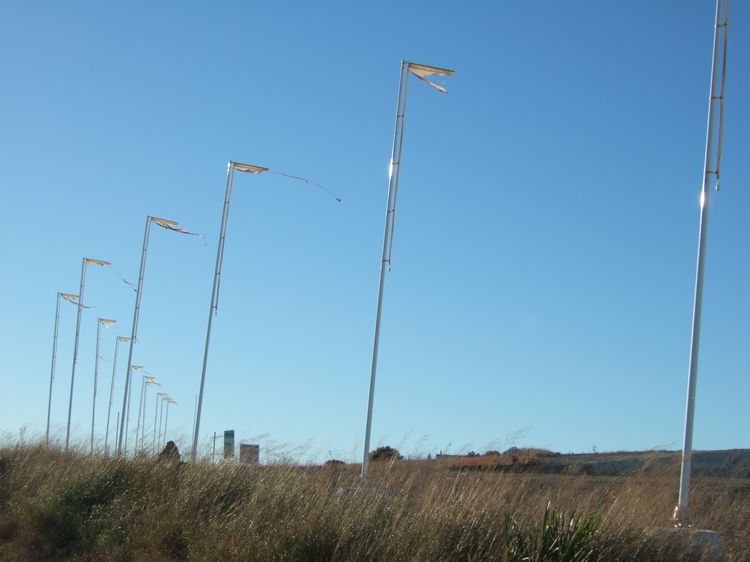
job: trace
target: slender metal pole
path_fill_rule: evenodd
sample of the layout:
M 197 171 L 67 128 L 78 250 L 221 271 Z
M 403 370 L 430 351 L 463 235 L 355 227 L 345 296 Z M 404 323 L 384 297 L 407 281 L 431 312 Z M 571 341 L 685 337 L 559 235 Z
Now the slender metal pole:
M 215 431 L 213 435 L 212 446 L 212 455 L 211 459 L 212 463 L 215 462 L 215 458 L 216 440 L 217 436 Z
M 119 337 L 116 337 L 113 361 L 113 365 L 110 390 L 105 436 L 105 454 L 107 457 L 109 453 L 108 444 L 108 436 L 109 432 L 111 411 L 113 400 L 117 365 L 119 346 L 120 341 Z M 115 427 L 117 432 L 118 424 Z M 119 423 L 119 415 L 118 417 L 118 421 Z
M 156 449 L 157 437 L 157 424 L 159 408 L 159 399 L 158 394 L 155 401 L 154 424 L 152 439 L 152 454 L 155 454 Z
M 160 436 L 161 442 L 162 444 L 166 444 L 166 428 L 165 423 L 163 426 L 161 421 L 160 419 Z M 168 411 L 169 404 L 169 400 L 164 400 L 164 406 L 165 414 L 167 410 Z
M 193 434 L 195 434 L 195 425 L 197 413 L 198 398 L 197 394 L 195 398 L 194 413 Z M 191 460 L 192 458 L 194 463 L 195 456 L 192 452 L 191 455 Z M 192 448 L 195 449 L 195 448 L 196 447 Z
M 131 380 L 131 376 L 133 353 L 137 338 L 138 323 L 146 261 L 151 221 L 151 216 L 146 216 L 146 222 L 143 242 L 139 276 L 137 286 L 133 320 L 130 341 L 126 374 L 126 380 L 123 401 L 123 415 L 120 424 L 120 437 L 118 441 L 118 454 L 122 453 L 126 455 L 127 451 L 122 449 L 123 436 L 125 432 L 125 419 L 129 417 L 129 389 Z
M 143 408 L 141 408 L 141 442 L 140 446 L 142 451 L 146 450 L 145 449 L 144 442 L 146 435 L 146 403 L 148 399 L 148 381 L 143 388 Z
M 674 517 L 678 524 L 683 523 L 687 517 L 691 469 L 693 432 L 699 351 L 701 319 L 709 209 L 712 176 L 718 176 L 720 154 L 716 154 L 716 162 L 712 170 L 711 163 L 714 157 L 716 105 L 722 106 L 723 97 L 725 69 L 720 61 L 725 59 L 725 50 L 723 57 L 720 39 L 722 29 L 726 37 L 728 18 L 728 5 L 724 13 L 725 0 L 717 0 L 716 6 L 710 91 L 703 178 L 700 199 L 700 212 L 699 235 L 692 326 L 684 436 L 678 504 L 674 512 Z M 721 80 L 721 96 L 717 95 L 717 84 Z M 721 21 L 725 12 L 725 20 Z
M 138 407 L 136 428 L 134 441 L 136 449 L 138 448 L 139 444 L 140 426 L 142 409 L 143 405 L 143 399 L 145 383 L 145 379 L 146 378 L 142 377 L 142 384 L 139 393 L 139 403 Z
M 208 321 L 201 377 L 195 420 L 191 458 L 194 463 L 196 459 L 199 434 L 207 365 L 213 316 L 216 312 L 218 301 L 218 295 L 226 234 L 228 217 L 234 177 L 234 163 L 230 161 L 228 165 L 225 192 L 215 270 Z
M 166 446 L 166 415 L 165 418 L 165 422 L 162 426 L 160 421 L 160 442 Z M 164 399 L 164 406 L 165 414 L 168 413 L 169 405 L 169 401 Z
M 90 442 L 90 453 L 93 454 L 94 450 L 94 441 L 95 419 L 96 396 L 97 394 L 98 367 L 99 363 L 100 341 L 101 323 L 101 317 L 97 321 L 96 351 L 94 378 L 93 388 L 92 409 L 91 437 Z
M 162 425 L 162 422 L 160 418 L 160 441 L 162 444 L 166 444 L 166 429 L 165 425 Z M 164 411 L 168 411 L 169 404 L 169 400 L 163 399 L 164 405 Z
M 161 446 L 162 440 L 162 428 L 163 412 L 165 400 L 162 395 L 159 407 L 159 420 L 157 438 L 158 446 Z M 154 451 L 158 450 L 156 447 Z
M 170 402 L 167 402 L 166 409 L 165 417 L 164 432 L 164 437 L 165 445 L 167 440 L 168 424 L 168 418 Z
M 120 412 L 118 409 L 116 419 L 116 425 L 115 427 L 116 431 L 116 435 L 117 433 L 117 428 L 119 428 Z
M 155 451 L 157 446 L 160 446 L 161 442 L 161 437 L 163 416 L 164 398 L 165 397 L 161 396 L 159 402 L 158 426 L 156 434 L 156 440 Z
M 86 268 L 87 262 L 85 256 L 82 261 L 81 278 L 80 283 L 75 339 L 74 344 L 70 391 L 68 415 L 66 433 L 65 449 L 67 452 L 69 448 L 72 414 L 72 406 L 76 366 L 77 360 L 81 320 L 83 304 Z
M 140 442 L 141 450 L 145 453 L 147 449 L 145 443 L 146 422 L 147 404 L 147 399 L 148 389 L 153 383 L 147 380 L 146 385 L 144 391 L 144 397 L 142 413 L 141 438 Z
M 52 393 L 55 373 L 59 322 L 61 293 L 58 291 L 56 301 L 56 309 L 54 327 L 52 354 L 49 391 L 46 431 L 45 444 L 49 444 L 49 439 L 51 415 L 51 409 Z
M 364 479 L 368 475 L 369 454 L 373 406 L 377 367 L 382 308 L 386 267 L 389 263 L 389 252 L 393 229 L 393 223 L 395 208 L 395 202 L 399 176 L 406 102 L 406 94 L 408 90 L 408 63 L 402 60 L 394 130 L 394 135 L 390 165 L 386 213 L 382 256 L 380 270 L 379 288 L 376 312 L 375 329 L 372 359 L 365 437 L 361 475 Z
M 127 377 L 129 384 L 128 389 L 126 393 L 127 405 L 124 416 L 125 420 L 125 424 L 124 440 L 123 438 L 124 443 L 123 447 L 125 452 L 127 451 L 127 447 L 129 430 L 129 415 L 132 396 L 132 369 L 131 372 Z
M 144 382 L 141 399 L 141 407 L 139 408 L 138 419 L 139 424 L 136 430 L 136 450 L 142 450 L 142 443 L 143 441 L 142 437 L 144 432 L 144 427 L 145 415 L 144 417 L 145 406 L 146 386 Z

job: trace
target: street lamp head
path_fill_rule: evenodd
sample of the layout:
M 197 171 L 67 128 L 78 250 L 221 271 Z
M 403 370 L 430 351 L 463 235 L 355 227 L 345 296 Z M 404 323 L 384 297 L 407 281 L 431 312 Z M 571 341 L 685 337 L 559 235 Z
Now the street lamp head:
M 165 228 L 175 227 L 178 226 L 178 222 L 162 218 L 156 217 L 150 217 L 151 221 Z
M 229 165 L 236 170 L 248 173 L 257 174 L 269 171 L 269 168 L 230 161 Z
M 446 88 L 429 80 L 428 78 L 436 75 L 443 76 L 452 76 L 455 72 L 452 70 L 407 62 L 406 64 L 409 72 L 425 83 L 439 91 L 446 94 L 448 93 Z
M 117 341 L 122 342 L 130 342 L 131 340 L 132 339 L 128 337 L 118 336 L 117 339 Z M 135 368 L 135 364 L 131 367 Z
M 407 63 L 410 72 L 422 78 L 427 78 L 428 76 L 435 75 L 451 76 L 455 74 L 455 71 L 453 70 L 408 62 Z
M 108 261 L 89 258 L 84 258 L 84 261 L 85 265 L 92 265 L 107 266 L 112 264 Z
M 98 320 L 99 324 L 100 324 L 106 328 L 107 328 L 115 324 L 118 321 L 109 319 L 99 318 Z

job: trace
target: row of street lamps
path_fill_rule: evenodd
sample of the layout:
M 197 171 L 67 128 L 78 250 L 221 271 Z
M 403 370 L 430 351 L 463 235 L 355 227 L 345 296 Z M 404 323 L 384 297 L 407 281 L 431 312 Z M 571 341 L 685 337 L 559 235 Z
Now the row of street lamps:
M 717 0 L 710 101 L 703 183 L 701 194 L 701 215 L 691 351 L 680 494 L 675 516 L 678 521 L 687 508 L 692 450 L 692 437 L 702 296 L 707 223 L 711 180 L 715 178 L 718 185 L 720 166 L 728 18 L 728 0 Z M 388 183 L 387 202 L 379 287 L 377 303 L 361 477 L 367 476 L 384 288 L 385 272 L 390 271 L 409 79 L 411 75 L 441 92 L 447 93 L 446 89 L 430 80 L 435 76 L 453 76 L 452 70 L 402 61 Z M 115 350 L 115 364 L 119 342 L 129 343 L 129 349 L 122 408 L 117 439 L 117 454 L 127 454 L 132 369 L 143 374 L 136 432 L 136 447 L 145 448 L 145 416 L 148 386 L 158 386 L 159 382 L 139 365 L 132 364 L 137 336 L 144 277 L 151 225 L 156 224 L 165 229 L 185 234 L 192 234 L 178 227 L 177 222 L 147 215 L 132 325 L 131 338 L 118 338 Z M 191 458 L 196 461 L 213 317 L 217 314 L 219 293 L 229 211 L 235 172 L 254 174 L 272 172 L 269 168 L 230 161 L 228 167 L 205 344 L 192 440 Z M 110 262 L 83 258 L 79 295 L 58 293 L 55 321 L 47 428 L 48 440 L 52 384 L 54 380 L 60 303 L 61 298 L 78 306 L 65 447 L 69 446 L 73 394 L 83 301 L 86 268 L 90 265 L 109 266 Z M 166 394 L 158 393 L 163 403 L 156 402 L 152 449 L 156 450 L 156 439 L 161 437 L 161 409 L 175 403 Z M 99 329 L 115 322 L 100 318 L 97 330 L 97 360 L 94 379 L 94 407 L 98 372 Z M 113 369 L 107 425 L 108 433 L 116 364 Z M 94 447 L 95 406 L 92 412 L 91 452 Z M 281 175 L 315 184 L 312 180 L 283 173 Z M 105 439 L 105 451 L 108 452 L 108 435 Z
M 446 89 L 430 80 L 432 76 L 451 76 L 455 73 L 451 70 L 402 61 L 397 103 L 393 145 L 390 164 L 383 255 L 381 266 L 368 404 L 362 472 L 363 477 L 367 477 L 369 448 L 384 284 L 386 268 L 390 270 L 397 195 L 409 78 L 412 74 L 430 86 L 446 94 Z M 195 462 L 197 454 L 213 317 L 217 314 L 219 293 L 230 204 L 236 171 L 255 175 L 270 172 L 317 185 L 335 197 L 338 202 L 342 200 L 321 185 L 306 178 L 278 172 L 272 172 L 271 168 L 230 161 L 228 165 L 212 292 L 207 325 L 205 345 L 192 439 L 191 458 Z M 131 390 L 131 374 L 133 369 L 140 370 L 139 366 L 132 363 L 137 338 L 146 261 L 151 225 L 156 224 L 166 229 L 186 234 L 191 234 L 179 228 L 177 222 L 147 215 L 143 242 L 131 334 L 130 338 L 118 338 L 117 342 L 129 342 L 129 349 L 122 408 L 117 439 L 117 454 L 126 454 Z M 84 258 L 79 296 L 70 300 L 78 305 L 78 315 L 71 382 L 71 392 L 66 439 L 66 450 L 69 445 L 73 390 L 82 305 L 86 266 L 92 264 L 108 266 L 109 262 Z M 136 430 L 136 446 L 144 447 L 145 410 L 144 403 L 148 386 L 160 384 L 155 378 L 146 374 L 142 380 L 138 419 Z M 53 348 L 53 363 L 50 387 L 50 405 L 57 336 L 57 319 L 59 315 L 59 299 Z M 94 401 L 98 374 L 98 355 L 99 329 L 97 335 L 97 361 L 94 380 Z M 94 444 L 94 414 L 92 410 L 91 452 Z M 114 384 L 114 369 L 110 394 L 110 409 Z M 105 451 L 108 451 L 108 434 L 105 438 Z M 112 321 L 100 319 L 100 326 Z M 109 426 L 110 412 L 108 412 L 107 429 Z
M 92 258 L 83 258 L 82 264 L 79 295 L 57 292 L 56 306 L 46 430 L 45 441 L 49 444 L 53 388 L 55 377 L 61 299 L 77 306 L 77 314 L 66 431 L 65 450 L 69 450 L 70 444 L 74 389 L 83 309 L 88 308 L 83 301 L 87 267 L 93 265 L 104 267 L 111 267 L 111 262 Z M 143 370 L 142 366 L 132 365 L 133 344 L 136 340 L 137 328 L 137 315 L 139 310 L 144 264 L 142 263 L 136 299 L 136 320 L 131 337 L 116 336 L 108 406 L 104 448 L 105 454 L 109 455 L 109 440 L 112 404 L 113 403 L 119 348 L 120 343 L 129 343 L 130 351 L 121 416 L 118 412 L 119 425 L 116 429 L 118 448 L 118 453 L 125 453 L 127 446 L 127 431 L 129 427 L 130 395 L 130 384 L 132 369 Z M 96 346 L 93 389 L 90 440 L 90 453 L 95 453 L 96 403 L 99 374 L 101 327 L 107 328 L 116 324 L 116 320 L 98 317 L 97 323 Z M 156 378 L 144 371 L 144 385 L 142 389 L 138 423 L 136 430 L 136 446 L 144 447 L 144 436 L 141 428 L 145 429 L 145 389 L 147 385 L 160 385 Z M 161 221 L 170 227 L 176 227 L 177 223 L 149 216 L 146 223 Z M 176 404 L 174 400 L 165 393 L 158 393 L 163 403 Z M 156 428 L 155 426 L 153 448 L 156 448 Z M 161 437 L 161 422 L 158 430 Z M 121 448 L 124 440 L 125 449 Z M 142 257 L 145 259 L 145 248 Z M 167 428 L 165 423 L 164 434 Z
M 52 394 L 55 375 L 61 300 L 77 305 L 79 309 L 89 308 L 82 304 L 79 295 L 59 292 L 57 296 L 56 306 L 51 369 L 45 442 L 49 444 L 51 418 Z M 96 347 L 92 403 L 90 442 L 90 453 L 94 454 L 96 430 L 96 408 L 99 373 L 99 361 L 105 359 L 100 355 L 101 328 L 107 328 L 116 324 L 116 320 L 101 318 L 97 318 Z M 109 455 L 109 442 L 111 415 L 115 386 L 120 343 L 130 343 L 131 337 L 116 336 L 108 404 L 104 442 L 104 449 L 105 455 Z M 136 442 L 142 451 L 145 447 L 142 428 L 145 428 L 145 415 L 146 389 L 151 385 L 161 386 L 157 379 L 138 365 L 132 365 L 133 369 L 142 373 L 144 384 L 141 391 L 141 401 L 139 405 L 138 425 L 136 432 Z M 159 392 L 158 396 L 161 400 L 156 403 L 157 411 L 167 405 L 167 416 L 159 418 L 158 429 L 156 422 L 154 426 L 152 449 L 156 450 L 157 442 L 161 443 L 162 435 L 166 436 L 168 419 L 168 406 L 177 402 L 166 393 Z M 66 431 L 66 450 L 69 450 L 70 440 L 70 414 Z M 72 398 L 74 383 L 71 383 L 71 393 L 69 411 L 72 411 Z M 77 332 L 76 344 L 80 337 L 80 332 Z M 75 376 L 75 366 L 71 377 Z M 97 259 L 96 262 L 107 263 Z M 122 416 L 126 421 L 128 416 Z M 115 425 L 115 432 L 119 431 Z M 90 264 L 94 262 L 87 259 Z
M 381 263 L 380 284 L 377 307 L 375 340 L 373 352 L 362 477 L 366 476 L 374 395 L 374 389 L 386 262 L 390 269 L 395 214 L 409 75 L 413 75 L 437 90 L 447 93 L 444 88 L 429 80 L 433 76 L 452 76 L 454 71 L 402 61 L 397 105 L 393 147 L 390 165 L 383 258 Z M 135 439 L 136 448 L 145 446 L 145 405 L 148 387 L 161 385 L 158 380 L 133 362 L 135 346 L 138 342 L 138 329 L 149 239 L 152 223 L 165 229 L 184 234 L 193 234 L 178 227 L 178 222 L 147 215 L 146 220 L 130 337 L 117 337 L 105 436 L 105 453 L 109 454 L 109 427 L 114 389 L 117 356 L 120 343 L 129 343 L 129 348 L 121 414 L 118 422 L 116 451 L 120 455 L 126 454 L 129 428 L 133 369 L 143 374 Z M 228 165 L 212 292 L 192 439 L 191 458 L 195 462 L 197 454 L 213 317 L 217 314 L 219 293 L 229 212 L 235 172 L 255 174 L 270 172 L 315 185 L 332 195 L 340 202 L 340 198 L 318 183 L 303 177 L 274 171 L 266 167 L 230 161 Z M 65 446 L 69 448 L 74 387 L 81 319 L 86 269 L 88 265 L 111 266 L 108 261 L 83 258 L 80 289 L 78 296 L 59 292 L 56 311 L 46 437 L 49 441 L 52 390 L 55 368 L 60 299 L 76 304 L 78 309 Z M 115 324 L 114 320 L 98 319 L 90 451 L 94 451 L 95 410 L 98 375 L 100 328 Z M 154 450 L 156 446 L 157 427 L 158 403 L 155 412 Z M 167 396 L 158 393 L 168 406 L 177 403 Z

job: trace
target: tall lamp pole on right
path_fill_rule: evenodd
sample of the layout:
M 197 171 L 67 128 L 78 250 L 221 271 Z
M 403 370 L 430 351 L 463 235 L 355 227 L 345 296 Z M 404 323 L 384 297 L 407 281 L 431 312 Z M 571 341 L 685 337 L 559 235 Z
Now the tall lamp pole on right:
M 695 403 L 699 354 L 700 332 L 709 208 L 712 183 L 719 189 L 722 142 L 728 30 L 729 0 L 717 0 L 716 7 L 713 43 L 713 51 L 704 164 L 700 202 L 699 240 L 698 245 L 693 314 L 684 435 L 678 503 L 674 511 L 673 518 L 678 526 L 684 525 L 688 517 L 688 505 L 691 471 Z
M 447 94 L 447 90 L 427 79 L 433 76 L 452 76 L 455 71 L 402 61 L 397 102 L 392 151 L 389 169 L 389 176 L 385 224 L 378 297 L 376 311 L 375 329 L 372 359 L 363 459 L 361 470 L 361 477 L 365 478 L 368 473 L 368 468 L 374 394 L 377 366 L 385 274 L 387 269 L 390 269 L 397 197 L 403 139 L 409 76 L 414 75 L 427 84 L 441 92 Z

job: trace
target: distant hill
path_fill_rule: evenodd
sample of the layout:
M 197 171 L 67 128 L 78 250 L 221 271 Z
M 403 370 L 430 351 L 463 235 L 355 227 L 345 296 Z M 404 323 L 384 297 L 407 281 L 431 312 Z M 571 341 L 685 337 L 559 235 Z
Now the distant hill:
M 581 454 L 563 454 L 537 449 L 511 449 L 502 453 L 495 454 L 464 456 L 441 456 L 437 459 L 450 462 L 450 468 L 457 470 L 484 470 L 579 475 L 618 476 L 639 473 L 662 475 L 679 474 L 681 453 L 677 451 L 616 452 Z M 695 451 L 693 455 L 692 468 L 692 475 L 750 479 L 750 448 L 712 451 Z

